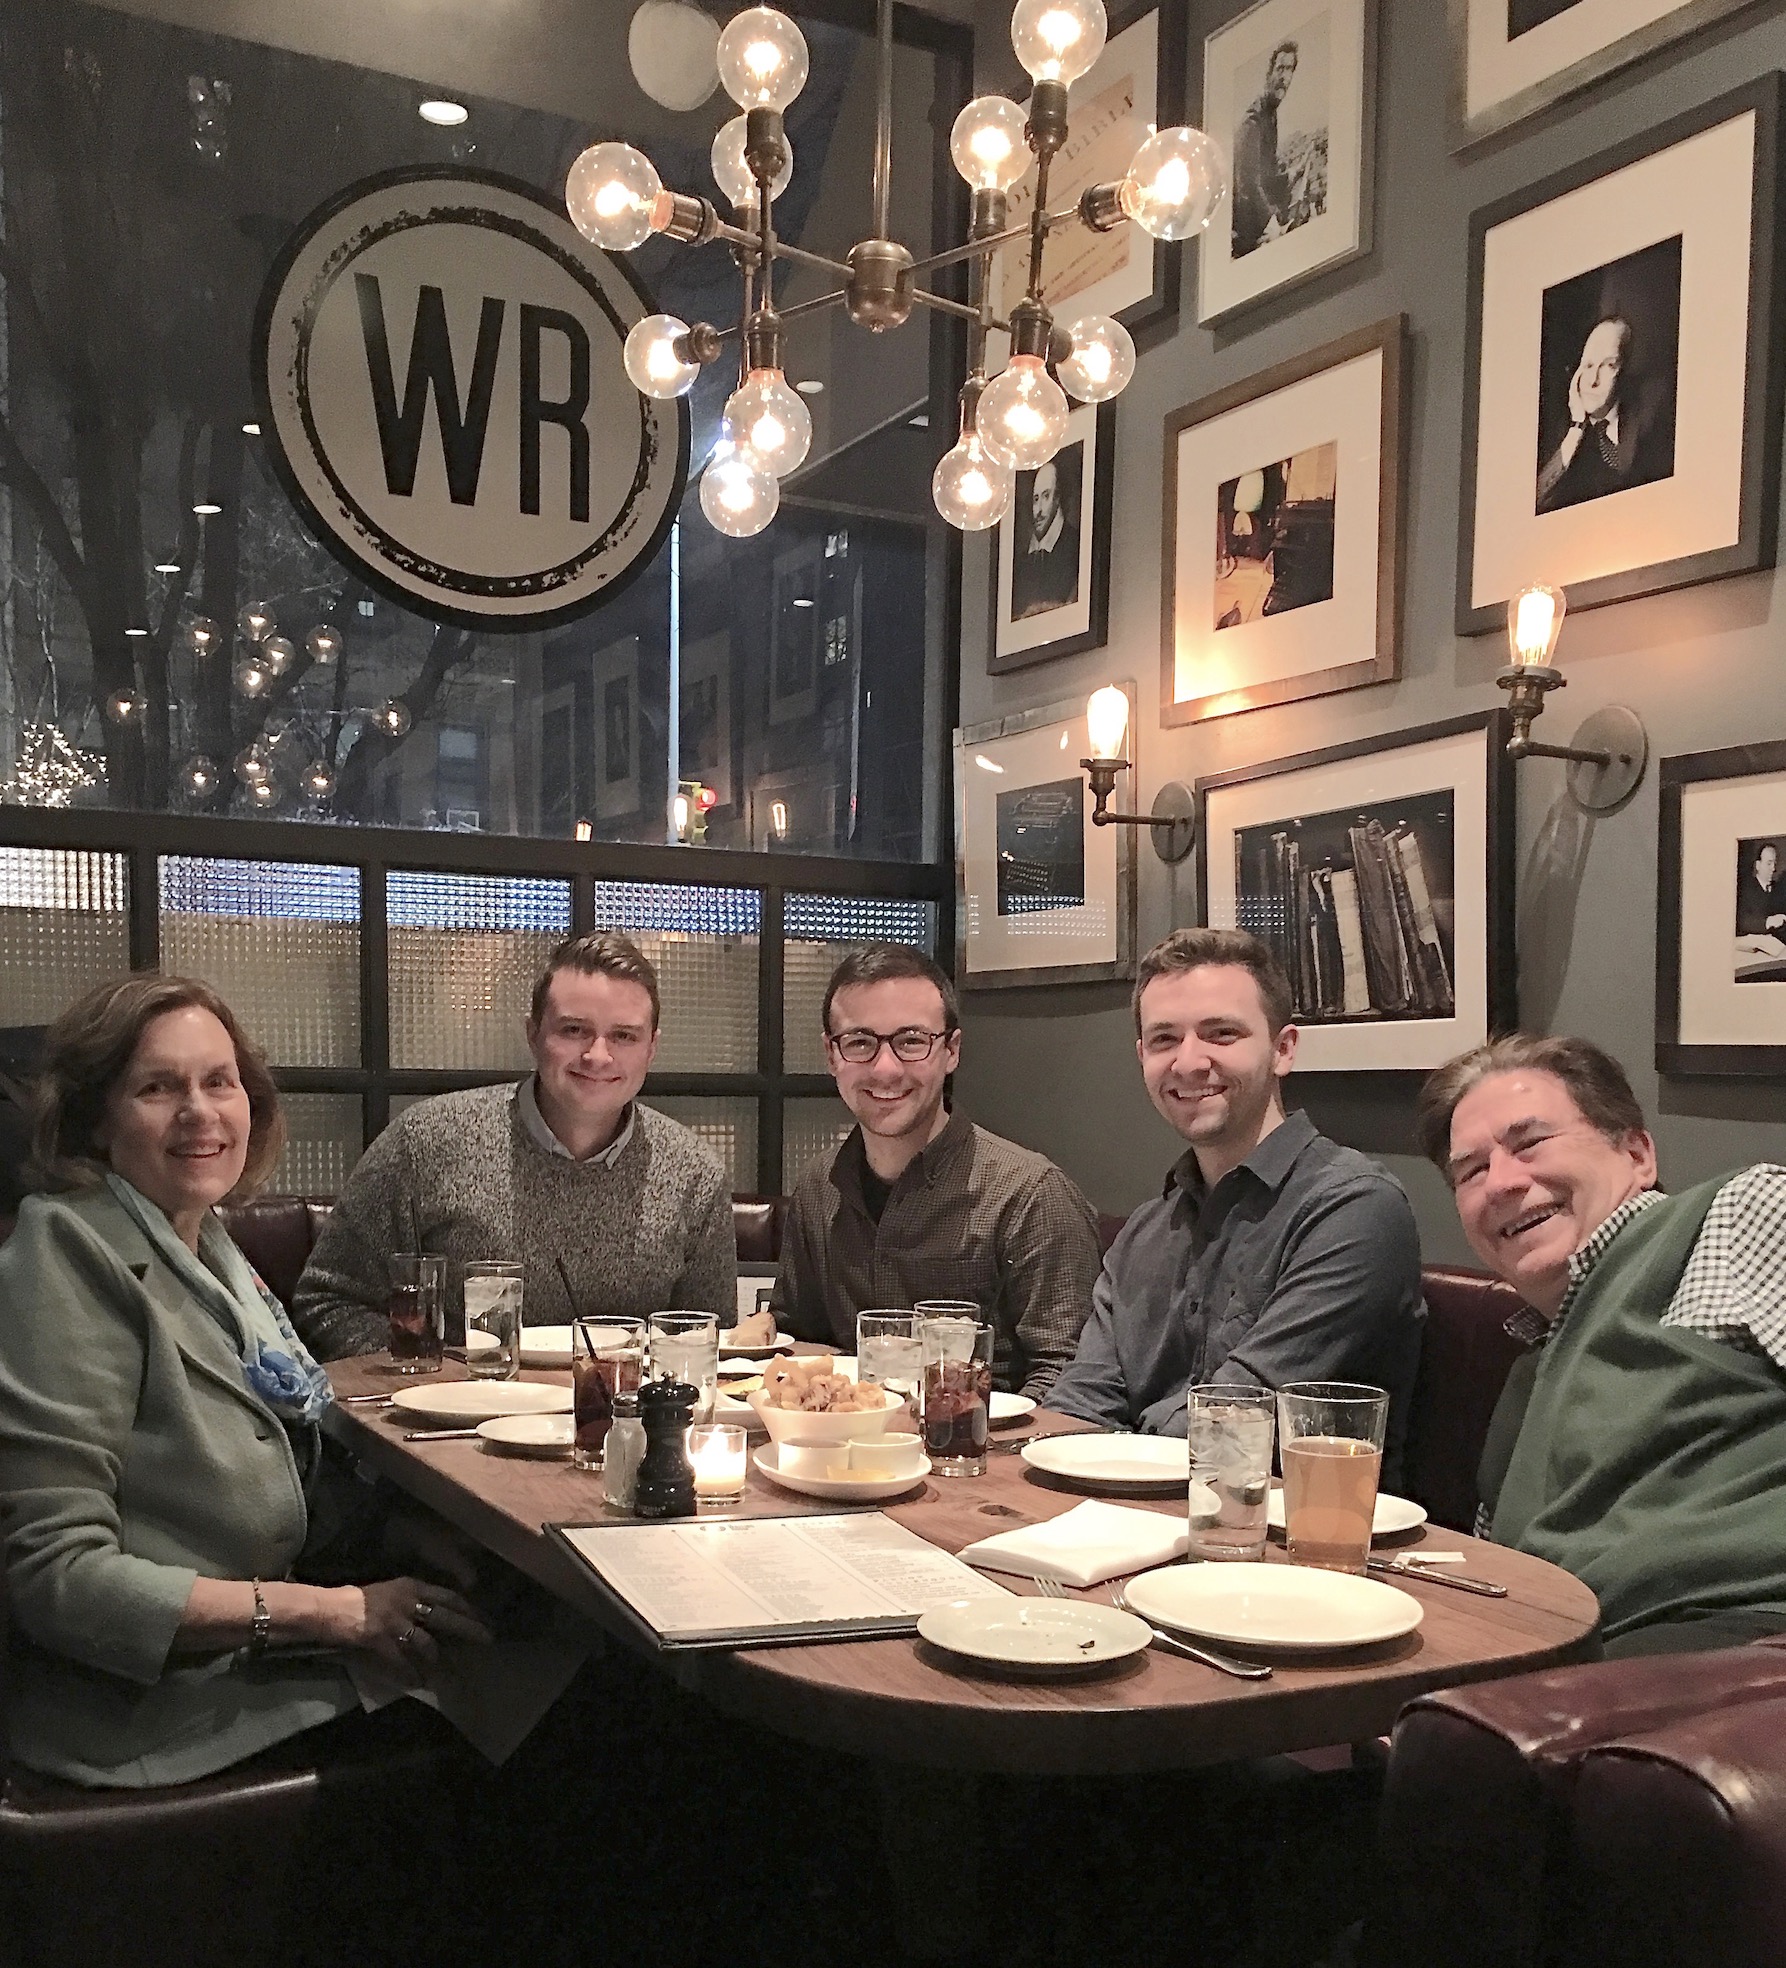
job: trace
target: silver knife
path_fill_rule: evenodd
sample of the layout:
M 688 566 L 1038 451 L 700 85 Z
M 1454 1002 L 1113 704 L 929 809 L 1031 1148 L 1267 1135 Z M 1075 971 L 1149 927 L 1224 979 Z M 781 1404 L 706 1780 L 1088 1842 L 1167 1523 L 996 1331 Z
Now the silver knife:
M 1506 1598 L 1509 1590 L 1503 1585 L 1453 1575 L 1437 1568 L 1371 1557 L 1367 1561 L 1368 1569 L 1373 1572 L 1418 1579 L 1482 1596 Z
M 476 1439 L 480 1431 L 474 1427 L 458 1429 L 428 1429 L 404 1432 L 402 1439 L 406 1442 L 463 1440 Z

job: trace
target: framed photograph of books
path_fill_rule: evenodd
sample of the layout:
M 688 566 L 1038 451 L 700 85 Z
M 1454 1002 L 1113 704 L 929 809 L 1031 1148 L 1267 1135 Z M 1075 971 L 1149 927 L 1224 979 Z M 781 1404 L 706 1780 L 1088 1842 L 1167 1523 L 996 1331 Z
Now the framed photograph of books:
M 1572 607 L 1591 607 L 1774 564 L 1781 411 L 1780 256 L 1776 250 L 1777 144 L 1782 78 L 1774 73 L 1472 217 L 1457 623 L 1460 635 L 1500 631 L 1508 598 L 1533 582 L 1565 587 Z
M 1461 149 L 1602 80 L 1632 62 L 1755 4 L 1755 0 L 1448 0 L 1452 57 L 1452 149 Z
M 988 671 L 997 674 L 1102 646 L 1107 638 L 1111 515 L 1114 463 L 1115 405 L 1075 407 L 1062 446 L 1052 461 L 1032 471 L 1017 471 L 1011 506 L 995 531 Z
M 1093 801 L 1079 762 L 1090 753 L 1084 697 L 956 731 L 954 745 L 957 812 L 957 982 L 964 988 L 1107 981 L 1134 976 L 1136 881 L 1133 828 L 1092 826 Z M 1132 682 L 1120 686 L 1133 698 Z
M 1050 165 L 1048 209 L 1066 208 L 1091 184 L 1122 179 L 1135 151 L 1154 130 L 1184 122 L 1187 0 L 1146 0 L 1146 4 L 1111 5 L 1105 50 L 1089 72 L 1072 86 L 1068 141 Z M 1062 325 L 1087 312 L 1112 315 L 1135 333 L 1171 318 L 1177 312 L 1180 246 L 1151 240 L 1137 225 L 1122 225 L 1103 235 L 1077 226 L 1055 228 L 1048 236 L 1043 259 L 1043 299 Z M 1002 316 L 1026 289 L 1028 241 L 1017 240 L 998 250 L 988 263 L 988 281 L 995 312 Z M 1037 188 L 1033 167 L 1009 192 L 1009 225 L 1028 225 Z M 1003 350 L 1004 337 L 993 336 L 994 350 Z
M 1398 675 L 1404 371 L 1402 318 L 1395 316 L 1186 406 L 1167 418 L 1164 452 L 1164 564 L 1168 574 L 1162 592 L 1162 721 L 1168 727 L 1391 679 Z
M 1205 39 L 1201 127 L 1218 137 L 1232 160 L 1230 199 L 1199 239 L 1198 319 L 1207 323 L 1366 252 L 1370 246 L 1377 0 L 1261 0 Z
M 1507 714 L 1495 711 L 1199 779 L 1198 886 L 1205 923 L 1250 930 L 1270 943 L 1293 983 L 1299 1071 L 1426 1071 L 1516 1022 L 1512 765 L 1506 754 Z
M 1664 1074 L 1786 1077 L 1786 743 L 1774 742 L 1721 749 L 1662 760 L 1659 816 L 1656 1005 L 1656 1066 Z

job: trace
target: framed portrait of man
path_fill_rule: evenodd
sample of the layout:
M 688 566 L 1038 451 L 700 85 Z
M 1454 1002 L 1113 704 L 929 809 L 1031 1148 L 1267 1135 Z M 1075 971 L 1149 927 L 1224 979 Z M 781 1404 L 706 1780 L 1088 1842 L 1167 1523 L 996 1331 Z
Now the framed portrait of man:
M 1661 763 L 1657 887 L 1656 1066 L 1663 1074 L 1786 1077 L 1786 744 L 1774 741 L 1666 758 Z
M 1598 82 L 1635 61 L 1756 4 L 1756 0 L 1449 0 L 1452 149 L 1463 149 Z
M 1532 583 L 1565 588 L 1571 608 L 1592 607 L 1774 564 L 1782 374 L 1776 221 L 1781 77 L 1771 74 L 1472 217 L 1457 623 L 1460 635 L 1500 631 L 1509 599 Z
M 596 651 L 589 664 L 594 711 L 594 817 L 599 820 L 619 819 L 637 813 L 641 804 L 639 761 L 639 641 L 631 635 Z
M 1078 407 L 1070 415 L 1066 437 L 1053 459 L 1032 471 L 1017 471 L 1011 504 L 995 532 L 989 672 L 997 674 L 1103 645 L 1107 635 L 1110 522 L 1114 452 L 1114 404 Z
M 1199 238 L 1198 319 L 1207 323 L 1364 253 L 1370 246 L 1377 0 L 1261 0 L 1208 36 L 1204 45 L 1202 127 L 1220 140 L 1231 158 L 1231 186 L 1226 205 Z

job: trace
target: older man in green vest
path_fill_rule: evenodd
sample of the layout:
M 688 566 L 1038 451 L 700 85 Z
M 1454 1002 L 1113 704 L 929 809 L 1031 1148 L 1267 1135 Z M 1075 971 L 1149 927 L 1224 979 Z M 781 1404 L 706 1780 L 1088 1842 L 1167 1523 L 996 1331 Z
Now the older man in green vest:
M 1508 1328 L 1526 1343 L 1491 1422 L 1480 1473 L 1485 1535 L 1558 1563 L 1597 1592 L 1608 1655 L 1701 1650 L 1786 1631 L 1786 1168 L 1762 1163 L 1671 1196 L 1657 1187 L 1657 1152 L 1620 1065 L 1588 1040 L 1512 1035 L 1460 1056 L 1435 1072 L 1421 1094 L 1422 1148 L 1447 1176 L 1472 1250 L 1527 1301 Z

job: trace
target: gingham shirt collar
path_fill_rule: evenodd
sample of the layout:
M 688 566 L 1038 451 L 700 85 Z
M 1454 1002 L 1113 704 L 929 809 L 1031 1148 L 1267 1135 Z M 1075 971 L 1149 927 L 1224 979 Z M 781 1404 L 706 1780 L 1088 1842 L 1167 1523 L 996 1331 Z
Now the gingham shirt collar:
M 1663 1199 L 1660 1190 L 1640 1191 L 1612 1211 L 1568 1260 L 1568 1285 L 1554 1320 L 1548 1320 L 1532 1306 L 1522 1305 L 1504 1321 L 1504 1330 L 1528 1350 L 1545 1344 L 1562 1326 L 1583 1285 L 1622 1229 L 1644 1210 Z

